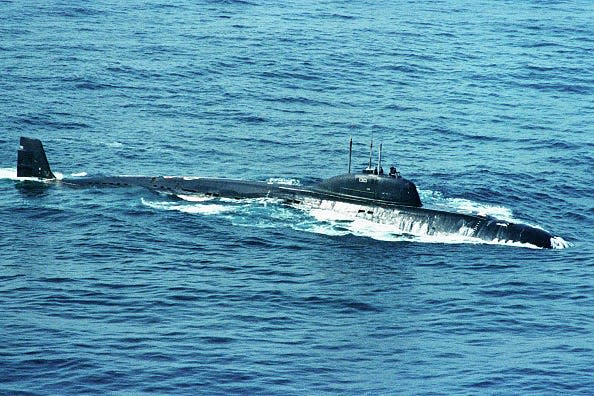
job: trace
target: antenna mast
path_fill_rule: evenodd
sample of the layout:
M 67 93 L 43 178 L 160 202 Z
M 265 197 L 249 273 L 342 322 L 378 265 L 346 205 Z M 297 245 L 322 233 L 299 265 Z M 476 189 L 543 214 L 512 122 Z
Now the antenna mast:
M 369 162 L 368 169 L 372 169 L 371 166 L 372 160 L 372 156 L 373 140 L 373 134 L 372 136 L 370 146 Z
M 381 164 L 382 148 L 382 144 L 381 142 L 379 147 L 378 162 L 378 174 L 381 170 Z
M 351 172 L 351 167 L 352 149 L 352 135 L 350 139 L 349 150 L 349 155 L 348 170 L 349 175 Z

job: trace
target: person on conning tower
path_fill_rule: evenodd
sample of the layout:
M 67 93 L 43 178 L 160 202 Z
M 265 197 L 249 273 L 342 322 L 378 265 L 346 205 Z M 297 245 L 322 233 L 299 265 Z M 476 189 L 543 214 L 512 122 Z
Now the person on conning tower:
M 389 176 L 395 178 L 396 178 L 397 172 L 396 168 L 393 166 L 391 166 L 390 169 Z

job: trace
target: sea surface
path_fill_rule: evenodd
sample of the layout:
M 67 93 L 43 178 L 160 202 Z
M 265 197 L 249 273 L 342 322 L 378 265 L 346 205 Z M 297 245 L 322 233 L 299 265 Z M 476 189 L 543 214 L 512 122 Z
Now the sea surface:
M 315 1 L 18 1 L 0 0 L 0 395 L 117 394 L 255 394 L 278 395 L 329 394 L 594 394 L 594 2 L 589 0 Z M 415 181 L 427 206 L 489 214 L 542 227 L 563 239 L 566 248 L 547 250 L 443 236 L 406 235 L 387 224 L 342 218 L 340 210 L 311 210 L 289 207 L 270 199 L 234 200 L 166 196 L 138 188 L 72 189 L 58 183 L 25 182 L 16 178 L 16 153 L 20 135 L 42 139 L 53 170 L 62 178 L 98 175 L 194 175 L 305 184 L 348 171 L 348 140 L 353 136 L 353 169 L 362 169 L 369 163 L 369 143 L 383 144 L 383 165 L 396 165 L 404 177 Z

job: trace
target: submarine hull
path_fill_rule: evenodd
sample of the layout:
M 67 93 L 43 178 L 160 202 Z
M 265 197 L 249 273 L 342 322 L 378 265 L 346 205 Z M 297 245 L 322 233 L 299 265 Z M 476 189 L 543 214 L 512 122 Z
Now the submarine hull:
M 425 208 L 391 205 L 377 205 L 371 206 L 345 201 L 328 200 L 316 198 L 304 198 L 302 205 L 310 208 L 331 209 L 336 209 L 344 213 L 351 218 L 362 218 L 375 222 L 392 226 L 398 234 L 417 236 L 435 236 L 472 238 L 491 243 L 525 244 L 540 248 L 565 247 L 565 243 L 548 232 L 539 228 L 524 224 L 511 222 L 488 216 L 449 212 Z M 344 201 L 347 205 L 341 205 Z
M 374 199 L 351 196 L 347 194 L 331 193 L 319 190 L 316 186 L 307 187 L 282 185 L 231 179 L 176 177 L 162 177 L 121 176 L 117 177 L 85 177 L 60 180 L 63 185 L 75 187 L 130 187 L 135 186 L 147 188 L 158 192 L 176 195 L 195 195 L 241 199 L 266 197 L 279 199 L 289 205 L 315 208 L 328 207 L 328 203 L 339 202 L 350 204 L 356 215 L 381 223 L 394 224 L 405 234 L 438 235 L 458 235 L 464 237 L 476 238 L 488 242 L 498 242 L 527 244 L 542 248 L 552 248 L 555 237 L 544 230 L 524 224 L 520 224 L 485 216 L 442 211 L 420 207 L 400 205 Z
M 230 179 L 192 177 L 167 177 L 125 176 L 85 177 L 57 180 L 51 170 L 42 143 L 37 139 L 21 137 L 17 160 L 17 176 L 58 183 L 72 187 L 144 187 L 155 191 L 176 195 L 200 195 L 241 199 L 267 197 L 279 199 L 290 205 L 305 205 L 311 207 L 320 207 L 335 202 L 350 204 L 357 209 L 357 215 L 371 216 L 372 220 L 396 225 L 404 233 L 431 235 L 442 234 L 454 234 L 488 241 L 499 241 L 528 244 L 542 248 L 553 248 L 557 238 L 544 230 L 523 224 L 517 224 L 485 216 L 455 213 L 423 208 L 416 187 L 412 182 L 401 177 L 395 170 L 384 176 L 381 167 L 375 172 L 369 168 L 362 173 L 341 175 L 330 178 L 311 186 L 292 186 Z

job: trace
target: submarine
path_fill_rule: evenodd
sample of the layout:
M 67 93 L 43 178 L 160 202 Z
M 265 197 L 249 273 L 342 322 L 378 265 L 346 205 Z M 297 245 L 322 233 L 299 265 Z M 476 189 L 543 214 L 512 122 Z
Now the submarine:
M 332 207 L 337 203 L 346 203 L 354 214 L 376 221 L 387 223 L 397 222 L 403 234 L 450 235 L 474 238 L 486 242 L 527 244 L 535 247 L 547 249 L 566 246 L 563 239 L 535 226 L 516 223 L 486 215 L 452 212 L 423 207 L 415 184 L 405 178 L 393 167 L 385 174 L 381 162 L 381 143 L 380 145 L 377 165 L 372 168 L 373 141 L 370 146 L 369 166 L 359 172 L 351 172 L 352 140 L 350 140 L 348 173 L 332 177 L 310 185 L 293 185 L 273 184 L 261 181 L 252 181 L 222 178 L 157 176 L 89 176 L 58 179 L 52 172 L 41 140 L 21 136 L 17 159 L 17 177 L 44 182 L 53 182 L 72 187 L 142 187 L 161 193 L 179 196 L 192 195 L 241 199 L 265 197 L 279 199 L 282 203 L 293 206 L 311 208 Z

